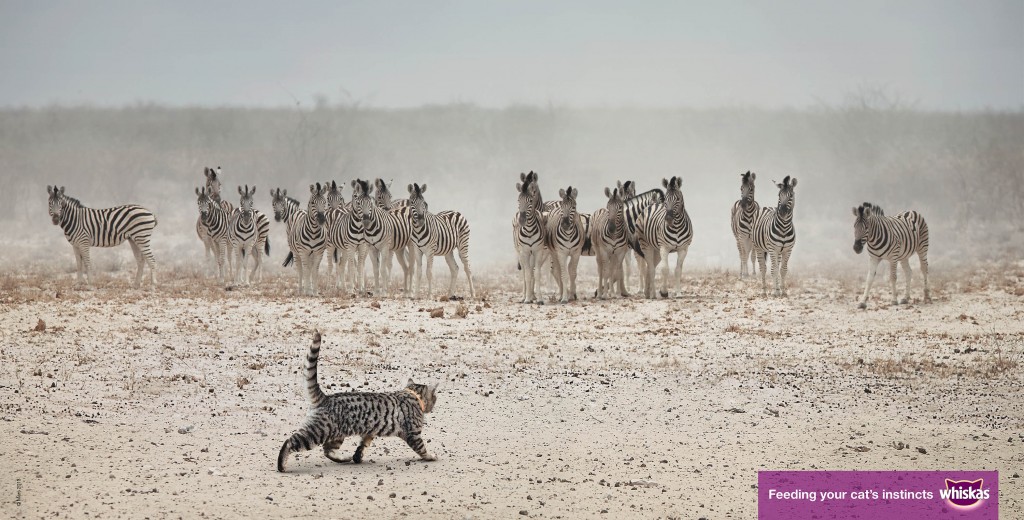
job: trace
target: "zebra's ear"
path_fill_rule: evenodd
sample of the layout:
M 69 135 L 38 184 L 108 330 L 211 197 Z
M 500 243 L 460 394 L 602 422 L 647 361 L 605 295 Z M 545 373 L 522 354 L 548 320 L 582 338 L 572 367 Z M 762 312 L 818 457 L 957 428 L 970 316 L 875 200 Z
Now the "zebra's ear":
M 523 182 L 525 182 L 527 177 L 527 174 L 522 172 L 520 174 L 520 180 Z
M 427 191 L 427 186 L 426 184 L 422 184 L 420 187 L 420 194 L 425 193 L 426 189 Z
M 859 209 L 861 209 L 857 207 L 853 207 L 852 210 L 852 212 L 855 217 L 859 216 Z
M 516 183 L 516 189 L 518 192 L 522 192 L 522 183 Z
M 286 189 L 280 190 L 282 189 L 279 189 L 279 193 L 282 198 L 287 196 L 287 191 Z
M 200 189 L 201 188 L 197 187 L 195 188 L 195 192 L 197 196 L 201 194 Z
M 664 188 L 665 186 L 666 190 L 669 186 L 669 182 L 668 179 L 663 178 L 662 183 Z
M 617 181 L 617 188 L 621 190 L 623 189 L 623 185 L 622 181 Z
M 253 195 L 256 193 L 256 186 L 254 185 L 251 190 L 251 192 L 248 192 L 248 194 Z
M 604 190 L 606 197 L 611 198 L 612 196 L 612 192 L 610 188 L 606 187 Z M 621 187 L 621 182 L 619 184 Z
M 47 191 L 49 195 L 52 195 L 53 193 L 53 187 L 49 185 L 47 185 Z
M 748 172 L 750 176 L 750 181 L 753 182 L 756 178 L 756 173 L 750 172 Z
M 238 191 L 239 195 L 244 195 L 246 194 L 243 190 L 242 186 L 238 186 Z
M 310 184 L 310 192 L 311 194 L 315 194 L 318 190 L 317 184 Z
M 578 189 L 572 188 L 570 185 L 569 190 L 569 194 L 571 198 L 575 200 L 577 197 L 578 193 Z
M 65 191 L 65 187 L 63 186 L 61 186 L 59 190 L 59 194 L 62 196 L 63 196 Z
M 566 197 L 566 190 L 564 189 L 560 189 L 559 192 L 559 196 L 564 200 Z
M 789 185 L 791 187 L 795 187 L 797 183 L 797 179 L 795 177 L 791 179 Z
M 414 186 L 413 184 L 409 184 L 407 188 L 409 193 L 412 194 L 414 194 Z

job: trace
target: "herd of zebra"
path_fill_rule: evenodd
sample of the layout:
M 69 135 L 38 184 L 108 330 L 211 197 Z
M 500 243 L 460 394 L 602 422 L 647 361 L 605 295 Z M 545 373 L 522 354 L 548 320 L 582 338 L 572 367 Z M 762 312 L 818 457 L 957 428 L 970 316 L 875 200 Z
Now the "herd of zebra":
M 299 201 L 280 188 L 270 190 L 275 221 L 285 223 L 289 250 L 284 266 L 294 264 L 298 273 L 300 294 L 317 295 L 319 285 L 319 268 L 325 254 L 328 258 L 328 275 L 335 270 L 336 287 L 345 289 L 350 277 L 353 290 L 358 293 L 366 292 L 365 260 L 368 255 L 373 264 L 375 294 L 391 294 L 391 258 L 396 257 L 402 269 L 404 294 L 411 295 L 414 272 L 417 279 L 417 293 L 421 293 L 422 263 L 426 256 L 427 298 L 432 296 L 432 264 L 435 256 L 444 256 L 451 271 L 448 297 L 454 297 L 458 268 L 454 256 L 458 253 L 467 277 L 471 299 L 476 295 L 468 256 L 469 224 L 459 211 L 430 212 L 424 196 L 427 185 L 409 184 L 409 198 L 392 200 L 389 186 L 379 177 L 372 183 L 359 179 L 352 181 L 353 197 L 347 204 L 337 181 L 311 184 L 309 198 L 304 210 Z M 247 283 L 262 272 L 260 250 L 269 255 L 269 221 L 265 215 L 252 208 L 252 196 L 257 189 L 239 186 L 240 204 L 237 209 L 221 197 L 221 169 L 205 168 L 206 185 L 196 189 L 200 216 L 196 224 L 197 234 L 206 246 L 207 255 L 216 257 L 219 280 L 224 281 L 234 272 L 236 282 Z M 250 274 L 245 275 L 246 254 L 256 259 Z
M 543 202 L 536 172 L 519 174 L 517 212 L 513 221 L 513 238 L 523 282 L 523 303 L 538 301 L 536 282 L 548 263 L 561 303 L 577 298 L 576 275 L 580 256 L 596 256 L 599 277 L 596 296 L 604 298 L 616 291 L 626 297 L 632 249 L 645 298 L 668 297 L 669 254 L 677 253 L 673 281 L 675 295 L 680 291 L 682 266 L 693 237 L 693 226 L 684 204 L 680 178 L 663 179 L 661 188 L 637 194 L 634 181 L 618 182 L 615 188 L 605 188 L 607 206 L 587 215 L 576 209 L 577 188 L 559 189 L 559 200 Z M 432 295 L 432 264 L 434 256 L 444 256 L 451 272 L 448 296 L 453 297 L 459 269 L 454 258 L 457 251 L 465 271 L 471 298 L 476 296 L 468 255 L 469 224 L 458 211 L 430 212 L 424 196 L 426 184 L 409 184 L 409 198 L 393 200 L 388 184 L 379 178 L 372 182 L 359 179 L 352 181 L 352 199 L 346 203 L 338 182 L 312 183 L 306 208 L 280 188 L 270 190 L 275 220 L 285 224 L 289 249 L 285 265 L 296 264 L 300 294 L 318 294 L 319 267 L 325 253 L 328 257 L 327 277 L 334 271 L 335 286 L 362 294 L 366 292 L 365 259 L 369 255 L 373 265 L 375 294 L 390 294 L 391 264 L 394 255 L 403 271 L 403 293 L 411 296 L 414 275 L 421 296 L 422 263 L 426 256 L 427 298 Z M 195 229 L 209 257 L 216 259 L 218 281 L 248 284 L 262 279 L 262 255 L 270 255 L 269 218 L 252 206 L 256 187 L 238 186 L 239 202 L 237 209 L 221 195 L 221 169 L 204 168 L 205 185 L 195 189 L 199 214 Z M 150 268 L 150 284 L 154 284 L 155 259 L 149 246 L 157 220 L 153 213 L 138 204 L 93 210 L 65 193 L 65 187 L 47 186 L 51 222 L 61 227 L 76 256 L 78 281 L 90 284 L 90 247 L 112 247 L 128 240 L 138 263 L 134 286 L 140 285 L 145 264 Z M 775 296 L 786 296 L 786 273 L 796 237 L 793 221 L 797 180 L 788 176 L 778 185 L 778 204 L 761 209 L 754 198 L 756 173 L 741 174 L 740 199 L 732 205 L 731 222 L 740 258 L 740 276 L 749 276 L 748 262 L 759 264 L 763 295 L 768 296 L 766 269 L 770 258 Z M 867 203 L 854 208 L 854 251 L 859 254 L 866 247 L 870 257 L 864 292 L 858 304 L 864 309 L 879 263 L 889 261 L 893 304 L 897 303 L 896 279 L 897 263 L 903 266 L 907 286 L 902 302 L 909 302 L 911 277 L 909 258 L 917 253 L 924 282 L 924 300 L 930 302 L 927 255 L 929 239 L 926 220 L 915 210 L 888 217 L 879 206 Z M 664 261 L 661 291 L 656 291 L 656 269 Z M 255 261 L 251 270 L 245 269 L 249 257 Z

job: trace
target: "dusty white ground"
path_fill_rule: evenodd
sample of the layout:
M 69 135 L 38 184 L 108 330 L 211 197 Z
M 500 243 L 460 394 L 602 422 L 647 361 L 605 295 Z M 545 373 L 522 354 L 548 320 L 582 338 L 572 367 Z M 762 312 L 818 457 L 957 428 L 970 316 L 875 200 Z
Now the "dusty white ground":
M 868 311 L 855 310 L 859 279 L 820 274 L 794 277 L 789 299 L 762 299 L 751 283 L 720 272 L 688 272 L 685 297 L 669 300 L 584 300 L 568 305 L 521 305 L 515 273 L 479 273 L 482 301 L 465 301 L 467 316 L 455 316 L 460 302 L 293 296 L 293 276 L 276 275 L 263 287 L 226 291 L 192 272 L 165 273 L 157 291 L 128 289 L 126 272 L 101 273 L 95 290 L 75 290 L 64 265 L 57 272 L 4 272 L 0 278 L 0 424 L 0 517 L 260 517 L 415 518 L 604 517 L 753 518 L 756 514 L 756 472 L 760 469 L 999 469 L 1002 513 L 1007 519 L 1024 515 L 1024 402 L 1022 395 L 1024 265 L 986 266 L 935 277 L 935 303 L 889 307 L 887 283 L 877 288 Z M 288 475 L 274 471 L 279 446 L 301 422 L 307 407 L 298 371 L 314 326 L 325 332 L 319 377 L 328 391 L 396 389 L 408 378 L 442 382 L 438 405 L 424 433 L 440 461 L 424 464 L 398 439 L 377 440 L 363 465 L 335 465 L 316 451 L 293 458 Z M 443 307 L 444 318 L 430 318 L 430 308 Z M 593 279 L 580 284 L 592 292 Z

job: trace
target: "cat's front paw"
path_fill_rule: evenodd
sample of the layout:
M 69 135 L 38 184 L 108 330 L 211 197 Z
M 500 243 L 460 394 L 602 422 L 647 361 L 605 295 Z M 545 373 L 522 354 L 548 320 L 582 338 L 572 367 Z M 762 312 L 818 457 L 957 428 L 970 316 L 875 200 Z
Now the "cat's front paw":
M 438 460 L 435 454 L 427 452 L 423 457 L 422 455 L 422 460 L 427 461 L 434 461 Z

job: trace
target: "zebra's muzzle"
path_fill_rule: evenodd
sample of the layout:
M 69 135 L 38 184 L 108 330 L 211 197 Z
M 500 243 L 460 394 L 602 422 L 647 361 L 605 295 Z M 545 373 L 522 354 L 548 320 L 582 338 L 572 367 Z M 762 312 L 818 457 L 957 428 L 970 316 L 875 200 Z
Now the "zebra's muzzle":
M 51 215 L 51 220 L 54 225 L 58 225 L 60 220 L 58 216 L 54 215 L 52 217 Z
M 864 242 L 863 240 L 855 240 L 853 245 L 853 249 L 856 254 L 860 254 L 863 250 Z
M 324 214 L 321 212 L 317 212 L 315 217 L 318 224 L 322 225 L 326 222 L 326 218 Z

